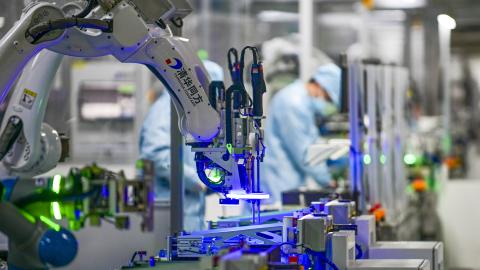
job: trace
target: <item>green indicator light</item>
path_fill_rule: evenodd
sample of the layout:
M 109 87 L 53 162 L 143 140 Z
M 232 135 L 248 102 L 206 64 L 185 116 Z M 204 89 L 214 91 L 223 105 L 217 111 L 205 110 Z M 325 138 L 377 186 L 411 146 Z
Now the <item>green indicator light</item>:
M 30 222 L 34 224 L 35 222 L 35 217 L 31 215 L 25 211 L 23 210 L 19 210 L 24 217 Z
M 371 155 L 366 154 L 365 156 L 364 154 L 363 160 L 365 165 L 367 165 L 371 164 L 372 160 L 370 156 Z
M 410 165 L 412 165 L 416 163 L 417 159 L 415 156 L 416 155 L 411 154 L 407 154 L 404 156 L 404 160 L 405 164 Z
M 364 142 L 363 147 L 364 151 L 365 150 L 369 149 L 369 145 L 368 142 Z
M 227 151 L 231 154 L 232 154 L 233 148 L 232 144 L 228 144 L 226 145 Z
M 52 190 L 53 192 L 59 194 L 60 190 L 61 179 L 61 175 L 56 175 L 53 177 Z
M 442 140 L 442 146 L 444 153 L 450 153 L 452 146 L 452 141 L 451 137 L 447 135 L 448 136 L 445 136 Z
M 385 164 L 386 162 L 386 156 L 385 155 L 381 155 L 380 158 L 380 160 L 381 164 Z
M 126 84 L 119 86 L 117 90 L 119 91 L 118 92 L 122 94 L 129 95 L 133 94 L 135 91 L 135 85 L 133 84 Z
M 217 168 L 212 168 L 214 169 L 206 169 L 205 172 L 210 182 L 217 184 L 221 183 L 223 179 L 223 171 Z
M 81 223 L 77 221 L 71 221 L 70 219 L 69 224 L 69 229 L 72 230 L 77 231 L 81 229 Z
M 199 49 L 201 50 L 198 50 L 197 54 L 199 58 L 203 61 L 208 59 L 209 57 L 209 56 L 208 52 L 204 49 Z
M 409 184 L 406 188 L 406 193 L 409 194 L 414 194 L 415 192 L 412 186 L 410 185 Z
M 40 220 L 50 227 L 52 229 L 58 232 L 59 231 L 60 231 L 61 226 L 57 224 L 46 217 L 44 216 L 40 216 Z
M 62 218 L 60 207 L 59 203 L 57 202 L 52 202 L 51 206 L 53 215 L 56 220 L 61 220 Z

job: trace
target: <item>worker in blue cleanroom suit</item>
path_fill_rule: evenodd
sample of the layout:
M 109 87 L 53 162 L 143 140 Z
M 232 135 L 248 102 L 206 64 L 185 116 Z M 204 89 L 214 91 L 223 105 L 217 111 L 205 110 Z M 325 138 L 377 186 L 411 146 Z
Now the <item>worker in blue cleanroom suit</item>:
M 314 73 L 311 80 L 306 83 L 298 80 L 280 91 L 272 98 L 265 128 L 266 155 L 263 168 L 262 179 L 262 190 L 271 194 L 270 204 L 279 204 L 281 200 L 281 192 L 305 186 L 308 178 L 312 180 L 321 187 L 328 187 L 331 183 L 331 177 L 326 164 L 312 167 L 306 164 L 305 160 L 308 147 L 321 137 L 315 120 L 317 115 L 325 117 L 336 112 L 340 102 L 341 74 L 340 68 L 333 64 L 327 64 L 319 67 Z
M 156 200 L 169 200 L 170 198 L 170 131 L 171 126 L 170 107 L 171 109 L 170 96 L 164 90 L 158 99 L 151 107 L 145 119 L 141 130 L 140 139 L 140 154 L 142 159 L 148 159 L 153 161 L 155 165 L 156 183 L 155 190 L 156 196 Z M 185 188 L 184 215 L 184 230 L 189 231 L 200 230 L 204 228 L 205 200 L 204 192 L 205 188 L 197 176 L 194 158 L 194 153 L 190 152 L 190 147 L 184 147 L 183 160 L 184 158 L 184 184 Z M 217 64 L 210 61 L 204 60 L 204 64 L 213 81 L 223 81 L 223 69 Z

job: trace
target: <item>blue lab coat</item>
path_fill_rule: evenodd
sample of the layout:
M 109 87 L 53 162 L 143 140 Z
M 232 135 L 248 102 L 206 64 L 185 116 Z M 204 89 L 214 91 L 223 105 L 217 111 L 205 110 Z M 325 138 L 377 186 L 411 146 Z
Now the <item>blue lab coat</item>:
M 310 166 L 305 163 L 307 149 L 312 144 L 320 137 L 319 130 L 315 121 L 315 114 L 322 110 L 317 101 L 313 98 L 309 96 L 304 83 L 299 80 L 284 88 L 273 97 L 269 108 L 265 131 L 266 154 L 262 171 L 262 189 L 271 195 L 270 203 L 277 203 L 281 202 L 281 193 L 285 191 L 298 188 L 306 183 L 307 177 L 310 177 L 321 186 L 325 187 L 329 185 L 331 176 L 325 163 L 318 166 Z

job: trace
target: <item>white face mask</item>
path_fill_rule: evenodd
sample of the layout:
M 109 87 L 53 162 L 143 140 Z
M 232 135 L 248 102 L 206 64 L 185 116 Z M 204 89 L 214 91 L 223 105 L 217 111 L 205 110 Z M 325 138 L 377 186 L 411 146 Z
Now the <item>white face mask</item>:
M 321 115 L 323 117 L 327 117 L 332 115 L 336 113 L 337 112 L 337 108 L 336 107 L 333 103 L 329 102 L 328 102 L 322 98 L 314 98 L 312 102 L 314 107 L 315 113 L 317 113 Z

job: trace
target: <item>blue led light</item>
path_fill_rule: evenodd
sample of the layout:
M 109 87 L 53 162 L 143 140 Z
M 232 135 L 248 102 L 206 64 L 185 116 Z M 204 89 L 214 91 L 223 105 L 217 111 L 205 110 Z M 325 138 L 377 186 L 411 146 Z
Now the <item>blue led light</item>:
M 108 198 L 109 196 L 109 191 L 107 185 L 103 184 L 105 185 L 102 185 L 102 189 L 101 193 L 103 198 Z
M 77 209 L 76 208 L 74 212 L 75 218 L 78 222 L 79 221 L 81 217 L 82 212 L 80 211 L 82 210 Z
M 239 201 L 238 199 L 224 198 L 219 200 L 219 204 L 224 205 L 239 205 Z

